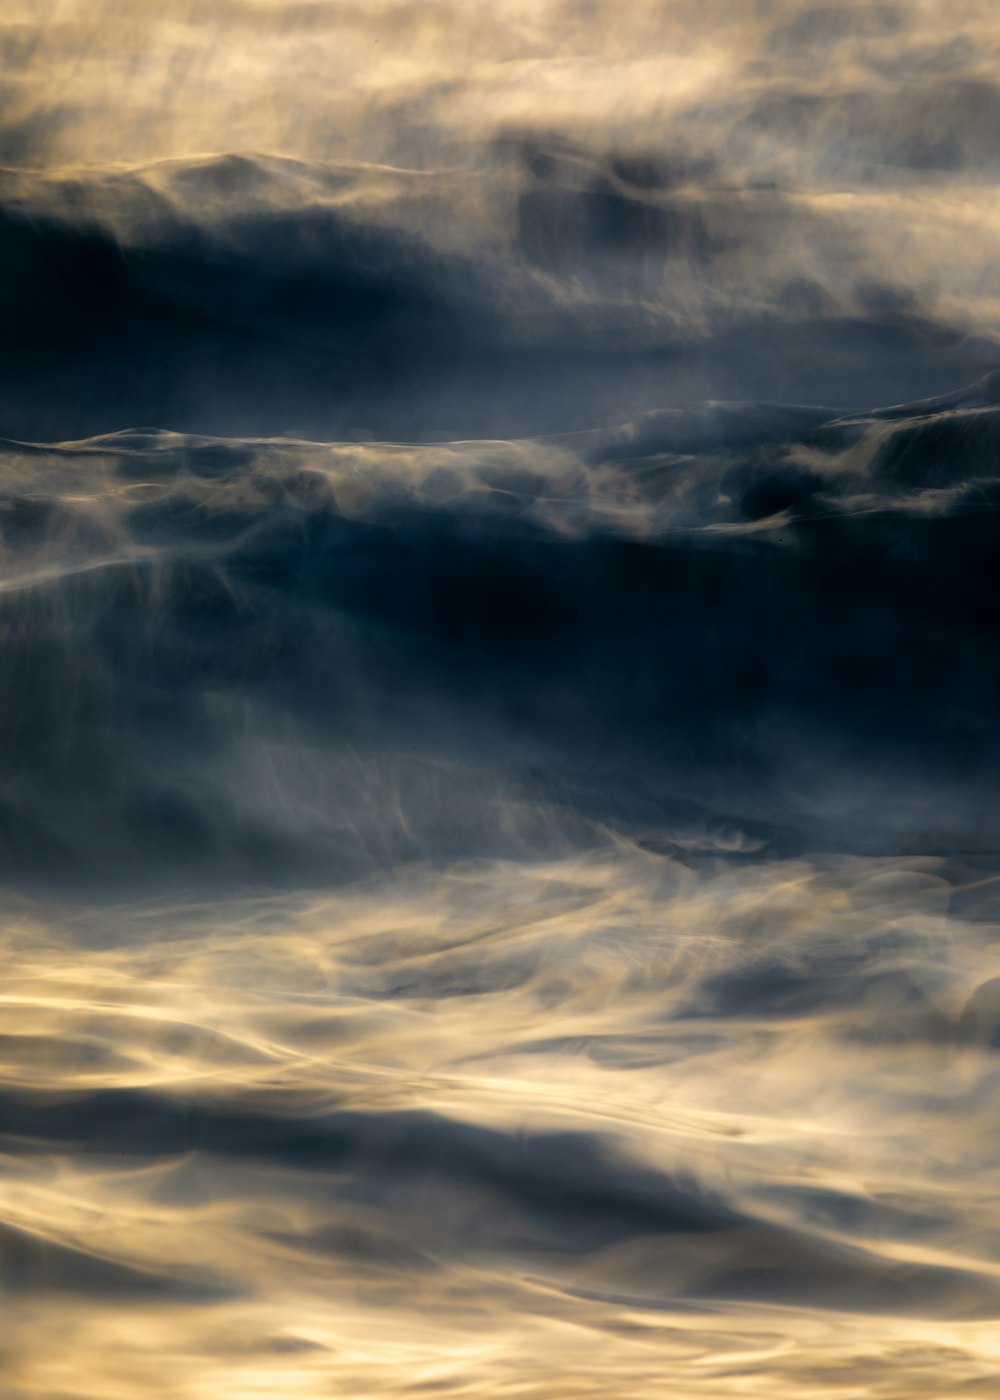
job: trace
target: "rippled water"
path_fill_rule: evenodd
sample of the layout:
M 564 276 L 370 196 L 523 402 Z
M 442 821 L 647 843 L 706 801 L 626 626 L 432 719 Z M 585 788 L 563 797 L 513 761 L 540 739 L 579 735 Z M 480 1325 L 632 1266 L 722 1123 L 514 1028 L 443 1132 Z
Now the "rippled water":
M 354 886 L 340 895 L 175 908 L 147 904 L 81 917 L 26 907 L 5 936 L 16 969 L 4 989 L 5 1266 L 17 1343 L 8 1359 L 14 1383 L 27 1394 L 121 1395 L 540 1394 L 936 1394 L 987 1381 L 996 1364 L 995 1044 L 1000 1006 L 997 979 L 981 980 L 996 952 L 996 925 L 948 913 L 963 873 L 931 860 L 792 860 L 702 869 L 626 846 L 547 862 L 469 862 Z
M 1000 286 L 995 272 L 999 23 L 992 6 L 578 3 L 336 3 L 119 6 L 13 0 L 0 24 L 0 298 L 0 1226 L 0 1393 L 11 1400 L 362 1400 L 372 1397 L 936 1400 L 995 1395 L 1000 1375 L 1000 897 L 1000 540 Z
M 990 479 L 967 476 L 969 444 L 999 431 L 987 383 L 949 402 L 879 419 L 756 406 L 655 415 L 626 429 L 517 443 L 348 447 L 126 433 L 57 448 L 8 446 L 3 700 L 8 749 L 3 846 L 11 883 L 2 1002 L 3 1243 L 8 1384 L 21 1396 L 537 1395 L 942 1394 L 992 1384 L 1000 1294 L 994 1161 L 1000 992 L 994 854 L 993 629 L 974 612 L 995 570 Z M 931 446 L 950 433 L 962 448 L 944 480 L 914 482 Z M 741 462 L 730 442 L 750 430 L 756 455 Z

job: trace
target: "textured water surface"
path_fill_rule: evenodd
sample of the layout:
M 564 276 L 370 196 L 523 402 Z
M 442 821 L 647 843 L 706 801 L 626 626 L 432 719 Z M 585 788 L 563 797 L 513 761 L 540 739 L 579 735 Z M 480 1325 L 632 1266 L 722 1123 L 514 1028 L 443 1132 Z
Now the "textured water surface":
M 0 19 L 0 300 L 0 1392 L 13 1400 L 345 1400 L 432 1395 L 519 1400 L 869 1400 L 994 1396 L 1000 1375 L 1000 846 L 1000 537 L 1000 291 L 995 254 L 1000 28 L 992 6 L 625 3 L 319 3 L 13 4 Z

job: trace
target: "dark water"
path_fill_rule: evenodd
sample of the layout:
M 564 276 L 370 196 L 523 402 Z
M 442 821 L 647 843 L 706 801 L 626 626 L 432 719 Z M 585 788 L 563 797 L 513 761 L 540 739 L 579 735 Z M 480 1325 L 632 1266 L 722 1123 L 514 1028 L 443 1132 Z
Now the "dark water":
M 0 129 L 0 434 L 0 865 L 4 978 L 0 993 L 0 1389 L 14 1400 L 326 1400 L 330 1397 L 955 1397 L 992 1395 L 1000 1368 L 1000 1211 L 996 1182 L 1000 1025 L 1000 535 L 1000 371 L 991 265 L 990 19 L 973 5 L 948 36 L 918 7 L 754 8 L 752 24 L 675 7 L 676 54 L 647 52 L 667 20 L 636 2 L 618 33 L 602 8 L 511 4 L 514 38 L 436 10 L 224 7 L 218 29 L 179 3 L 137 32 L 110 6 L 102 28 L 72 5 L 7 24 L 5 63 L 20 85 Z M 398 47 L 344 85 L 338 134 L 322 138 L 319 53 L 383 37 Z M 684 123 L 663 125 L 657 74 L 675 81 Z M 101 83 L 119 76 L 124 135 Z M 445 84 L 453 41 L 472 67 Z M 286 106 L 260 105 L 281 72 Z M 559 19 L 569 56 L 544 49 Z M 31 98 L 48 73 L 65 98 Z M 495 103 L 469 131 L 472 97 Z

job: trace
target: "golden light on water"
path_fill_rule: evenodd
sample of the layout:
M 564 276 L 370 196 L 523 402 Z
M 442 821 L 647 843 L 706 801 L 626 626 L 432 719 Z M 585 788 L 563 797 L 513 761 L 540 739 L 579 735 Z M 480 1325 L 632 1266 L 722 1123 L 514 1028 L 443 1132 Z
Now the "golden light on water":
M 336 897 L 177 909 L 157 905 L 89 916 L 26 906 L 8 926 L 3 1007 L 9 1306 L 7 1369 L 17 1394 L 241 1396 L 356 1394 L 663 1394 L 940 1394 L 994 1374 L 1000 1275 L 992 1250 L 995 995 L 979 979 L 998 937 L 994 924 L 959 925 L 946 914 L 950 886 L 931 861 L 794 862 L 698 875 L 669 859 L 629 849 L 532 867 L 475 863 L 362 886 Z M 243 1156 L 265 1120 L 272 1125 L 263 1159 Z M 778 967 L 785 980 L 766 992 L 763 974 Z M 45 1154 L 27 1150 L 35 1133 L 51 1142 Z
M 0 18 L 0 1001 L 0 1391 L 4 1400 L 348 1400 L 439 1395 L 480 1400 L 959 1400 L 996 1394 L 1000 1369 L 1000 1197 L 996 1183 L 1000 1029 L 998 617 L 1000 11 L 991 3 L 628 0 L 222 1 L 7 0 Z

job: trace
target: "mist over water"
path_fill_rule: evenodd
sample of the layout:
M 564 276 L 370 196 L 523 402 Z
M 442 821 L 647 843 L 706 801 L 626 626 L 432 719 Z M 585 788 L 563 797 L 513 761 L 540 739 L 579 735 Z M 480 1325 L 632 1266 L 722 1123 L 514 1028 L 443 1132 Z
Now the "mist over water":
M 996 267 L 1000 27 L 993 5 L 658 2 L 121 4 L 8 0 L 0 26 L 0 730 L 0 1391 L 12 1400 L 270 1400 L 425 1396 L 943 1400 L 996 1394 L 999 1373 L 1000 661 L 1000 273 Z

